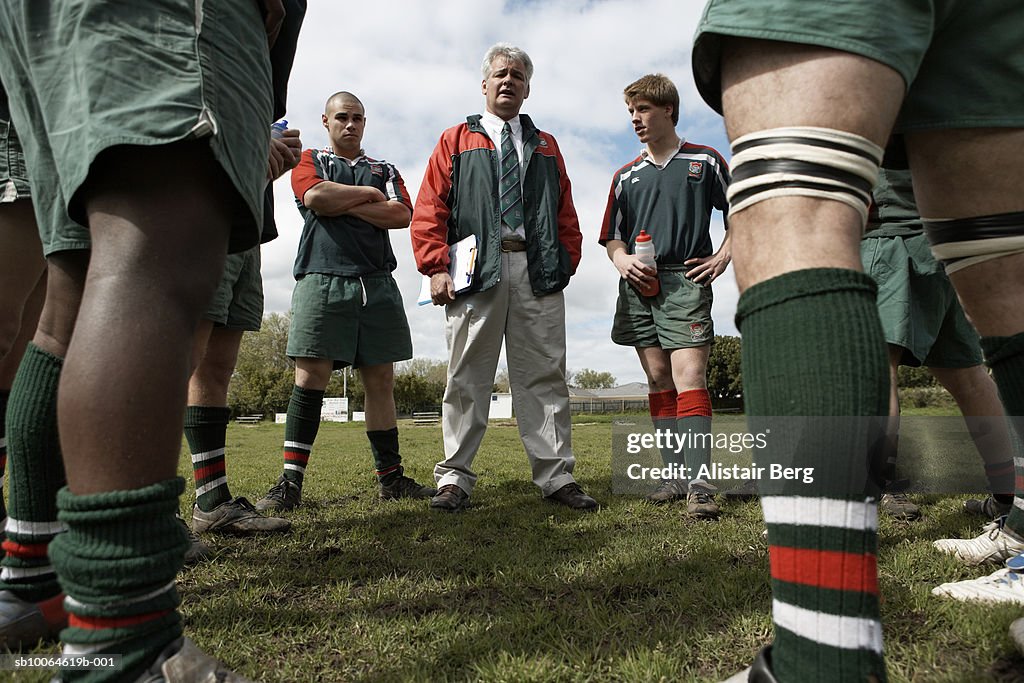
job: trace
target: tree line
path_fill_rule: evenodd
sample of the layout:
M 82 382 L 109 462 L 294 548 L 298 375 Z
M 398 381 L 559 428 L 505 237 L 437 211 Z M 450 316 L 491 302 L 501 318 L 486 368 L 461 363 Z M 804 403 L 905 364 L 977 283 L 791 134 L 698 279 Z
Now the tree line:
M 286 314 L 272 313 L 264 317 L 262 330 L 244 334 L 229 392 L 229 406 L 235 415 L 260 414 L 269 415 L 286 410 L 294 382 L 294 364 L 286 355 L 289 318 Z M 395 392 L 396 406 L 400 414 L 439 409 L 447 377 L 446 361 L 441 360 L 417 358 L 395 365 Z M 739 399 L 743 393 L 740 338 L 731 336 L 718 336 L 713 343 L 708 365 L 708 387 L 713 399 Z M 357 372 L 348 372 L 347 380 L 342 371 L 336 371 L 326 391 L 326 396 L 342 396 L 346 381 L 350 411 L 363 410 L 364 391 Z M 615 386 L 617 379 L 609 372 L 584 368 L 577 371 L 570 371 L 567 378 L 569 385 L 583 389 L 603 389 Z M 900 386 L 928 387 L 934 385 L 934 379 L 923 369 L 900 368 Z M 507 371 L 502 370 L 495 379 L 494 391 L 509 391 Z

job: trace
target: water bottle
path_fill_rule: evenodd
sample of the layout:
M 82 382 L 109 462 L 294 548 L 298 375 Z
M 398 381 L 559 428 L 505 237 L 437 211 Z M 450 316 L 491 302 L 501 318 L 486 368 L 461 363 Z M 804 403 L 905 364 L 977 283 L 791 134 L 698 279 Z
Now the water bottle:
M 634 253 L 644 265 L 654 269 L 656 274 L 657 267 L 655 251 L 651 236 L 642 229 L 636 239 L 635 244 Z M 655 273 L 655 278 L 652 282 L 641 285 L 637 289 L 644 296 L 654 296 L 658 294 L 660 290 L 660 282 Z
M 274 139 L 278 139 L 283 137 L 283 131 L 288 128 L 288 122 L 285 118 L 280 121 L 276 122 L 271 125 L 271 137 Z

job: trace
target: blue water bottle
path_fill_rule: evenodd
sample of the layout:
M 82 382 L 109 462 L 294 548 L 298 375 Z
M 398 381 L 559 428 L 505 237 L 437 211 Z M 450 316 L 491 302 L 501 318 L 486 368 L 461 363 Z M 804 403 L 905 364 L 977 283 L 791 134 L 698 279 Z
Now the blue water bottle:
M 271 138 L 283 138 L 283 131 L 288 128 L 288 122 L 285 118 L 277 122 L 276 122 L 271 125 Z

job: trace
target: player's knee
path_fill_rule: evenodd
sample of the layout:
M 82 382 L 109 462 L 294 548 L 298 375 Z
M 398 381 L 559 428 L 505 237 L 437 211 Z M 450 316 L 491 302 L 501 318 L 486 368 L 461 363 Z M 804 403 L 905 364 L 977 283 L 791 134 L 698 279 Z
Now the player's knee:
M 930 368 L 931 372 L 942 385 L 958 402 L 962 399 L 981 395 L 988 390 L 995 390 L 994 383 L 984 366 L 978 365 L 966 368 Z
M 675 383 L 671 372 L 648 372 L 647 376 L 649 391 L 654 392 L 669 391 L 675 389 Z

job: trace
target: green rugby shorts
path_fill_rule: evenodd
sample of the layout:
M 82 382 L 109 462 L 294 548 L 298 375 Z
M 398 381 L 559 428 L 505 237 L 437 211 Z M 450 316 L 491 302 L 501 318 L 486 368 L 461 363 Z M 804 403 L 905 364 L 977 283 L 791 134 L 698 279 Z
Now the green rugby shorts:
M 635 347 L 660 347 L 667 350 L 705 346 L 713 340 L 714 330 L 711 312 L 713 297 L 711 287 L 697 284 L 685 277 L 684 270 L 659 270 L 660 292 L 653 297 L 645 297 L 623 279 L 619 279 L 619 289 L 611 335 L 612 341 L 619 345 Z
M 256 246 L 246 251 L 227 255 L 225 262 L 224 271 L 204 318 L 228 329 L 246 331 L 258 331 L 261 326 L 264 307 L 264 297 L 261 271 L 261 246 Z
M 69 218 L 85 226 L 84 208 L 78 194 L 97 155 L 114 146 L 133 146 L 144 156 L 147 148 L 191 139 L 208 139 L 213 155 L 233 184 L 241 207 L 230 238 L 230 251 L 244 250 L 259 242 L 272 107 L 270 65 L 266 37 L 258 3 L 253 0 L 156 0 L 140 3 L 124 0 L 11 0 L 0 3 L 0 66 L 25 154 L 45 253 L 88 246 L 88 233 L 70 223 Z
M 881 62 L 899 72 L 909 88 L 896 130 L 990 127 L 1024 127 L 1024 50 L 1020 50 L 1020 27 L 1024 25 L 1024 4 L 1016 0 L 886 0 L 844 0 L 835 3 L 818 0 L 709 0 L 697 30 L 691 58 L 696 85 L 707 103 L 721 113 L 720 65 L 722 37 L 733 36 L 818 46 L 856 54 Z
M 932 257 L 927 239 L 922 233 L 913 236 L 869 237 L 861 241 L 861 256 L 866 273 L 878 282 L 877 307 L 887 343 L 905 348 L 901 361 L 903 365 L 945 368 L 965 368 L 981 364 L 983 360 L 978 334 L 967 320 L 950 281 L 942 266 Z
M 401 295 L 397 284 L 390 274 L 349 277 L 317 273 L 310 273 L 297 281 L 293 291 L 287 355 L 293 358 L 333 359 L 335 369 L 351 366 L 358 368 L 406 360 L 412 358 L 412 341 Z

